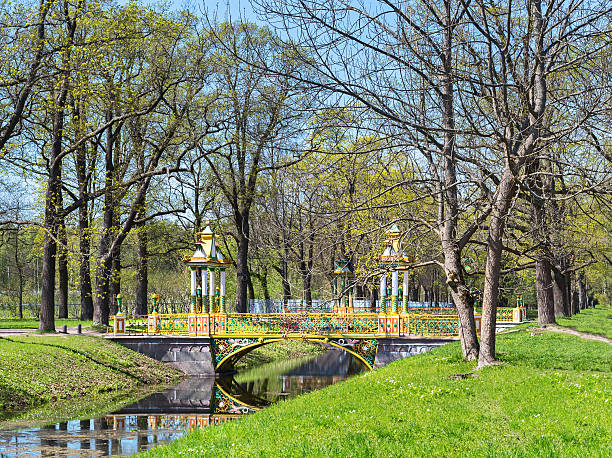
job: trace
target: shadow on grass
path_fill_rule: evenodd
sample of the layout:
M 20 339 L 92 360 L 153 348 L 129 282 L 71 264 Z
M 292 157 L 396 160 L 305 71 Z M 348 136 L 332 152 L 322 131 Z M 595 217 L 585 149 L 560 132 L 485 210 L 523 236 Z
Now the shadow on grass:
M 56 344 L 37 342 L 25 342 L 5 337 L 1 337 L 1 339 L 17 344 L 28 345 L 33 345 L 56 348 L 71 352 L 75 354 L 79 355 L 95 364 L 108 368 L 114 371 L 125 375 L 141 384 L 146 384 L 147 380 L 139 377 L 120 367 L 114 365 L 107 361 L 102 361 L 95 358 L 89 353 L 77 350 L 73 348 Z

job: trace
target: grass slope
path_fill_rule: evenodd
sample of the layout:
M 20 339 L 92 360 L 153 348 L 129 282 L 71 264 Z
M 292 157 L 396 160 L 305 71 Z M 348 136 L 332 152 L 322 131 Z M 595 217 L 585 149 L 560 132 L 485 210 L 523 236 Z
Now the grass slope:
M 578 331 L 588 333 L 600 335 L 612 339 L 612 306 L 603 306 L 599 305 L 594 308 L 585 309 L 570 318 L 557 318 L 557 323 L 562 326 L 572 328 Z
M 477 376 L 457 379 L 452 375 L 472 372 L 475 364 L 462 361 L 459 343 L 450 344 L 428 353 L 393 363 L 384 368 L 355 377 L 345 382 L 276 405 L 240 420 L 192 432 L 175 442 L 152 450 L 146 456 L 381 456 L 612 456 L 611 385 L 612 347 L 606 343 L 590 341 L 569 335 L 549 333 L 534 333 L 531 327 L 499 336 L 497 350 L 503 365 L 479 370 Z
M 252 351 L 246 355 L 238 362 L 237 367 L 239 369 L 251 368 L 276 361 L 299 358 L 309 356 L 314 356 L 327 350 L 328 348 L 318 343 L 304 340 L 287 340 L 269 344 Z
M 55 401 L 85 397 L 94 397 L 107 392 L 130 389 L 146 384 L 170 383 L 179 377 L 178 371 L 102 338 L 68 335 L 70 336 L 20 336 L 0 338 L 0 412 L 6 412 Z

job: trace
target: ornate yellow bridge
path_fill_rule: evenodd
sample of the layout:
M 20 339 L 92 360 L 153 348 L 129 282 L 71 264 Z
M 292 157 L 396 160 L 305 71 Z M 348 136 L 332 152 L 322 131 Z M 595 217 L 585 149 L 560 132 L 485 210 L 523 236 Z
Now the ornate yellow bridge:
M 369 368 L 373 369 L 380 339 L 408 340 L 427 337 L 436 338 L 449 338 L 458 337 L 458 317 L 453 309 L 413 309 L 409 313 L 393 314 L 355 313 L 301 313 L 255 314 L 224 313 L 208 314 L 162 314 L 154 313 L 144 316 L 126 316 L 119 314 L 114 317 L 109 333 L 115 336 L 129 335 L 202 337 L 210 339 L 210 350 L 215 371 L 233 366 L 240 358 L 254 349 L 270 343 L 291 339 L 296 340 L 300 339 L 324 343 L 341 348 L 357 357 Z M 524 308 L 498 308 L 497 320 L 501 323 L 521 322 L 525 319 Z M 476 321 L 479 329 L 480 318 L 477 314 Z

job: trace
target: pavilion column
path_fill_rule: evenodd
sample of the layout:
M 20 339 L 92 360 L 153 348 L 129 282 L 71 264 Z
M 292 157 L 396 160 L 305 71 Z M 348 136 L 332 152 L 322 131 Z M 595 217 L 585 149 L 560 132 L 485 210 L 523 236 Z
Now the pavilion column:
M 219 308 L 219 312 L 224 314 L 226 313 L 225 294 L 225 285 L 226 273 L 224 268 L 223 268 L 221 269 L 220 270 L 220 287 Z
M 398 272 L 397 270 L 393 270 L 392 275 L 392 286 L 391 309 L 391 313 L 393 314 L 397 314 L 398 312 L 398 276 Z
M 343 314 L 346 310 L 346 282 L 344 277 L 341 277 L 341 282 L 340 303 L 340 308 L 339 312 Z
M 191 267 L 191 293 L 190 312 L 191 314 L 195 314 L 196 304 L 196 300 L 197 300 L 196 296 L 197 280 L 197 272 L 195 267 Z
M 197 314 L 201 313 L 202 307 L 202 290 L 200 286 L 198 286 L 196 292 L 197 301 L 196 302 L 196 309 L 195 309 Z M 199 274 L 199 268 L 198 270 L 198 276 Z
M 408 305 L 409 283 L 409 276 L 408 271 L 404 271 L 403 274 L 403 288 L 402 309 L 402 313 L 408 313 Z
M 209 269 L 209 282 L 210 280 L 209 287 L 210 285 L 209 292 L 209 301 L 210 313 L 216 313 L 217 311 L 215 305 L 215 273 L 213 268 Z
M 202 313 L 208 314 L 210 313 L 208 293 L 208 268 L 204 267 L 201 272 L 202 294 L 203 303 L 202 306 Z
M 202 309 L 203 293 L 202 287 L 201 285 L 197 287 L 196 294 L 197 298 L 196 307 L 196 313 L 202 313 Z M 197 281 L 197 277 L 201 277 L 202 268 L 198 267 L 196 271 L 196 283 Z
M 334 303 L 333 307 L 332 312 L 336 313 L 340 306 L 340 301 L 338 283 L 338 277 L 334 277 L 333 286 L 334 292 L 333 290 L 334 298 Z
M 379 313 L 381 314 L 385 314 L 386 312 L 386 273 L 383 273 L 380 278 L 380 295 L 379 293 L 380 298 Z

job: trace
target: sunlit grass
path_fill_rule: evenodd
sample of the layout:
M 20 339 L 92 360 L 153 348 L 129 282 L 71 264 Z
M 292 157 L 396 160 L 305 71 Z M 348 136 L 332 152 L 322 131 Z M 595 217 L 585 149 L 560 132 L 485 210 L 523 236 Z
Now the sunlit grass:
M 504 365 L 474 371 L 475 364 L 462 361 L 459 343 L 443 346 L 429 353 L 393 363 L 384 368 L 357 376 L 338 384 L 276 405 L 241 420 L 192 432 L 178 441 L 152 450 L 148 456 L 484 456 L 612 456 L 611 385 L 612 348 L 607 344 L 562 334 L 533 332 L 535 327 L 529 328 L 499 336 L 496 350 Z M 474 372 L 478 375 L 463 378 L 453 376 Z
M 569 318 L 558 318 L 557 321 L 559 325 L 575 329 L 577 331 L 605 336 L 606 337 L 612 339 L 612 306 L 607 306 L 599 305 L 594 308 L 584 309 L 579 313 Z

